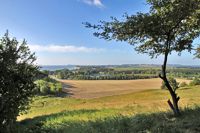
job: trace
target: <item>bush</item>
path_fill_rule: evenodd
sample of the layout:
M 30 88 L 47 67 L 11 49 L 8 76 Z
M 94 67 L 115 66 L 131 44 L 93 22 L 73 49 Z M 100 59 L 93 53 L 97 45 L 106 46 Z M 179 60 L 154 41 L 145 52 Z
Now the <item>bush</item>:
M 161 89 L 167 89 L 165 85 L 164 81 L 162 81 Z
M 62 84 L 61 83 L 57 83 L 55 84 L 57 92 L 62 92 Z
M 45 77 L 44 79 L 43 77 L 43 80 L 48 82 L 57 83 L 57 81 L 56 80 L 49 77 Z
M 37 86 L 36 91 L 37 89 L 36 93 L 39 94 L 45 95 L 52 94 L 58 94 L 62 92 L 62 84 L 53 79 L 52 80 L 48 79 L 46 82 L 46 78 L 42 80 L 39 80 L 35 82 Z M 50 82 L 47 81 L 52 81 Z
M 186 87 L 188 84 L 185 82 L 181 82 L 179 86 L 180 87 Z
M 177 82 L 175 78 L 171 77 L 168 78 L 169 83 L 174 91 L 176 91 L 179 87 L 179 82 Z M 162 82 L 161 89 L 167 89 L 164 82 Z
M 191 81 L 189 85 L 193 86 L 198 85 L 200 85 L 200 80 L 198 78 L 194 78 L 193 81 Z

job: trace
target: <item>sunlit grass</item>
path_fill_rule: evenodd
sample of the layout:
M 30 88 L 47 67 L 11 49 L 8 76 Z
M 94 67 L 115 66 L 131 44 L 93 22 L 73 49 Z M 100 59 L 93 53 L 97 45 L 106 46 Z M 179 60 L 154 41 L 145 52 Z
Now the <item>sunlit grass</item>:
M 189 125 L 185 121 L 190 119 L 195 119 L 197 116 L 193 116 L 186 110 L 183 111 L 184 115 L 188 115 L 180 120 L 175 118 L 171 118 L 171 113 L 164 113 L 167 112 L 171 112 L 166 102 L 170 96 L 166 90 L 148 90 L 146 91 L 115 96 L 111 96 L 93 99 L 76 99 L 67 97 L 63 98 L 59 97 L 53 97 L 43 96 L 35 97 L 28 113 L 21 116 L 17 119 L 22 122 L 21 123 L 18 129 L 21 132 L 46 132 L 81 133 L 85 133 L 92 132 L 90 133 L 107 132 L 120 132 L 124 130 L 130 131 L 140 131 L 146 129 L 146 131 L 161 131 L 165 132 L 170 131 L 170 127 L 176 128 L 179 132 L 183 131 L 182 126 Z M 196 115 L 200 112 L 199 109 L 195 109 L 195 107 L 200 105 L 200 85 L 195 87 L 188 87 L 182 88 L 177 92 L 181 98 L 180 102 L 180 106 L 182 109 L 187 108 L 194 109 Z M 162 127 L 162 122 L 167 127 L 169 128 Z M 152 126 L 152 121 L 157 127 L 159 128 L 155 128 L 153 124 Z M 170 121 L 176 124 L 174 125 L 171 124 Z M 196 122 L 193 126 L 195 130 Z M 197 121 L 195 120 L 189 120 L 192 121 Z
M 84 109 L 86 110 L 90 109 L 99 110 L 114 110 L 115 114 L 135 114 L 149 112 L 165 111 L 169 109 L 167 104 L 166 102 L 170 97 L 167 91 L 165 90 L 150 90 L 141 92 L 134 93 L 115 96 L 111 96 L 93 99 L 76 99 L 72 98 L 50 97 L 46 96 L 35 97 L 33 101 L 35 101 L 31 104 L 31 108 L 28 113 L 23 115 L 18 118 L 18 120 L 21 120 L 27 118 L 32 118 L 38 116 L 61 112 L 64 111 L 71 111 Z M 200 87 L 196 86 L 197 87 L 187 88 L 183 88 L 179 90 L 177 92 L 181 98 L 180 102 L 180 106 L 183 107 L 190 107 L 197 104 L 197 105 L 200 104 Z

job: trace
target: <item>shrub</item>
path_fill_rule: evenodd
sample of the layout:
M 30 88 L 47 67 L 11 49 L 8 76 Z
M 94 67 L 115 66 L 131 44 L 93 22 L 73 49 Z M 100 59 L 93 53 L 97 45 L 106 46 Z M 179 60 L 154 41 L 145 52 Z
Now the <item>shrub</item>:
M 42 80 L 39 80 L 35 82 L 37 86 L 36 90 L 39 90 L 35 92 L 38 94 L 46 95 L 51 94 L 58 94 L 62 92 L 62 84 L 53 79 L 52 80 L 48 79 L 46 82 L 46 78 Z M 50 82 L 47 81 L 52 81 Z
M 179 82 L 177 82 L 175 78 L 171 77 L 169 77 L 168 80 L 173 90 L 177 90 L 179 87 Z M 162 82 L 161 89 L 167 89 L 164 82 Z
M 62 85 L 63 84 L 59 83 L 54 84 L 56 85 L 57 91 L 58 92 L 62 92 Z
M 185 82 L 181 82 L 179 86 L 180 87 L 186 87 L 188 84 Z
M 190 83 L 189 85 L 193 86 L 198 85 L 200 85 L 200 80 L 198 78 L 194 78 Z

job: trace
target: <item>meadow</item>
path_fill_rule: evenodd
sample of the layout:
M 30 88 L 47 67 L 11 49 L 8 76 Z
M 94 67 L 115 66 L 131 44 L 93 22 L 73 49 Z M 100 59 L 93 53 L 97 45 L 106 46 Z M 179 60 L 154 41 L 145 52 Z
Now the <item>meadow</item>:
M 69 95 L 64 97 L 44 96 L 38 96 L 33 99 L 33 103 L 31 105 L 31 109 L 27 113 L 22 115 L 18 117 L 19 124 L 17 130 L 20 132 L 46 132 L 73 133 L 100 133 L 102 132 L 112 133 L 147 132 L 172 132 L 172 129 L 178 132 L 196 132 L 200 131 L 200 129 L 197 121 L 199 121 L 198 117 L 200 110 L 198 107 L 200 104 L 200 86 L 191 87 L 187 87 L 179 88 L 178 93 L 181 98 L 180 102 L 180 106 L 182 110 L 183 115 L 178 118 L 173 117 L 166 102 L 170 97 L 167 91 L 156 88 L 130 92 L 126 94 L 122 94 L 106 96 L 102 92 L 102 95 L 95 98 L 91 97 L 83 98 L 73 97 L 73 95 Z M 74 81 L 74 89 L 76 90 L 81 81 Z M 101 88 L 102 80 L 100 83 L 93 87 Z M 115 87 L 114 86 L 110 86 L 111 90 Z M 134 83 L 132 83 L 133 89 L 134 87 Z M 191 127 L 190 128 L 186 130 L 187 127 Z M 84 81 L 83 84 L 88 81 Z M 78 92 L 77 95 L 81 95 Z

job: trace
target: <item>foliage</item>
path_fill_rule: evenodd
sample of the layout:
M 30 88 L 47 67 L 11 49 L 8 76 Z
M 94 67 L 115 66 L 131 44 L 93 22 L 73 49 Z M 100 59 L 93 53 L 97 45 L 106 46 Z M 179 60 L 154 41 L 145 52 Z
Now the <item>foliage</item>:
M 14 38 L 10 38 L 7 32 L 0 40 L 0 95 L 0 131 L 10 132 L 15 121 L 17 116 L 28 108 L 29 103 L 35 87 L 34 80 L 38 72 L 38 66 L 34 65 L 34 61 L 36 60 L 34 53 L 31 53 L 29 49 L 25 40 L 21 43 L 20 43 Z
M 48 77 L 40 80 L 38 80 L 35 82 L 37 86 L 36 89 L 36 94 L 47 95 L 49 94 L 58 95 L 62 92 L 62 84 L 51 78 Z
M 52 71 L 48 73 L 60 79 L 83 80 L 125 80 L 142 79 L 157 78 L 159 73 L 161 70 L 160 68 L 156 67 L 113 67 L 112 69 L 107 66 L 104 66 L 103 68 L 100 66 L 89 66 L 85 67 L 80 67 L 80 69 L 70 70 L 65 70 L 67 69 Z M 182 68 L 176 67 L 178 68 L 170 67 L 166 71 L 168 76 L 183 78 L 191 79 L 194 77 L 200 77 L 200 68 L 195 68 L 191 67 L 185 68 L 184 67 Z
M 196 50 L 194 56 L 195 54 L 195 58 L 200 58 L 200 46 L 198 46 Z
M 119 41 L 125 41 L 133 45 L 136 45 L 136 50 L 141 53 L 147 53 L 152 57 L 157 56 L 165 53 L 167 49 L 169 53 L 173 51 L 180 52 L 184 50 L 191 50 L 193 40 L 199 36 L 200 31 L 199 25 L 200 21 L 199 18 L 200 0 L 172 0 L 174 1 L 168 0 L 164 1 L 160 0 L 147 0 L 148 4 L 149 4 L 151 9 L 149 13 L 139 13 L 130 16 L 126 14 L 124 16 L 124 21 L 121 21 L 116 18 L 112 17 L 112 21 L 110 22 L 101 21 L 100 25 L 93 25 L 89 23 L 86 23 L 86 27 L 93 28 L 98 30 L 101 32 L 95 32 L 94 35 L 100 38 L 104 39 L 109 40 L 113 39 Z M 169 42 L 169 47 L 168 45 L 166 42 Z
M 147 13 L 139 13 L 130 16 L 126 14 L 125 18 L 122 22 L 116 18 L 112 18 L 111 22 L 100 21 L 102 22 L 98 25 L 93 25 L 89 23 L 85 23 L 86 27 L 91 28 L 98 30 L 99 31 L 94 33 L 95 36 L 107 40 L 111 40 L 124 41 L 130 44 L 135 46 L 135 50 L 141 53 L 145 53 L 152 57 L 156 57 L 160 55 L 164 55 L 164 61 L 162 67 L 162 73 L 158 75 L 164 82 L 172 98 L 173 102 L 168 100 L 169 107 L 173 110 L 175 115 L 181 115 L 178 106 L 178 102 L 180 98 L 175 92 L 175 89 L 173 89 L 168 80 L 166 74 L 166 68 L 169 54 L 173 52 L 178 52 L 180 56 L 182 51 L 186 50 L 190 52 L 193 46 L 193 42 L 200 34 L 200 0 L 147 0 L 147 2 L 150 6 L 150 11 Z
M 194 78 L 193 81 L 191 81 L 189 85 L 193 86 L 197 85 L 200 85 L 200 79 L 198 78 Z
M 176 91 L 179 87 L 179 82 L 177 82 L 175 78 L 171 77 L 169 77 L 168 80 L 174 91 Z M 161 89 L 167 89 L 164 82 L 162 82 Z
M 179 85 L 179 87 L 186 87 L 188 84 L 185 82 L 181 82 Z

